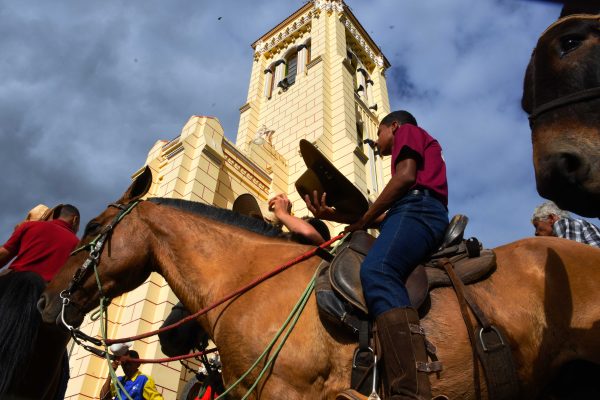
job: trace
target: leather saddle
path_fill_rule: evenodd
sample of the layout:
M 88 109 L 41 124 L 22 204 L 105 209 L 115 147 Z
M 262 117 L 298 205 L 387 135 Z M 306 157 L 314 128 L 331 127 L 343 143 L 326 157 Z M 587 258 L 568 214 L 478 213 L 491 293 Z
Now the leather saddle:
M 406 285 L 412 305 L 423 316 L 427 311 L 423 305 L 431 290 L 438 287 L 451 286 L 451 282 L 442 266 L 438 266 L 437 261 L 447 257 L 454 265 L 455 271 L 464 284 L 469 284 L 482 280 L 492 274 L 495 269 L 495 255 L 492 250 L 483 250 L 479 241 L 474 238 L 464 240 L 464 232 L 469 219 L 463 215 L 456 215 L 452 219 L 446 231 L 442 244 L 436 253 L 432 255 L 428 261 L 418 266 L 407 279 Z M 357 321 L 366 319 L 368 314 L 360 279 L 360 266 L 375 238 L 363 230 L 355 232 L 338 247 L 335 257 L 330 263 L 323 262 L 316 284 L 317 301 L 321 311 L 327 316 L 339 321 L 357 331 Z

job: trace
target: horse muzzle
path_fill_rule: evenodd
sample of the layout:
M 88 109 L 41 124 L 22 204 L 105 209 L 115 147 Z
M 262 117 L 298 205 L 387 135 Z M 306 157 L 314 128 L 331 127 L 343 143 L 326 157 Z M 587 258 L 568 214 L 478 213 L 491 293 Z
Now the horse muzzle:
M 63 323 L 61 317 L 62 305 L 57 295 L 55 302 L 47 293 L 43 293 L 37 303 L 37 308 L 41 315 L 44 322 L 50 324 L 55 324 L 63 326 Z M 73 302 L 65 307 L 65 314 L 64 316 L 67 322 L 77 328 L 83 321 L 83 317 L 77 307 L 73 306 Z
M 587 217 L 595 217 L 600 216 L 600 188 L 598 184 L 600 177 L 600 171 L 597 171 L 598 167 L 594 165 L 599 160 L 594 161 L 595 157 L 587 157 L 583 153 L 575 151 L 560 151 L 544 155 L 536 155 L 535 164 L 536 183 L 539 194 L 543 197 L 554 201 L 559 207 Z

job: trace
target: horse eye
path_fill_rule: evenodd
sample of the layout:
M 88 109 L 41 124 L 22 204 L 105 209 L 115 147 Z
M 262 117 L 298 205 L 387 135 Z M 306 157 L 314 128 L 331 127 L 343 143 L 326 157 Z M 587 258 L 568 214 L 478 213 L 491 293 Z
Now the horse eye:
M 83 237 L 90 235 L 94 235 L 98 233 L 101 227 L 102 226 L 98 223 L 93 221 L 90 221 L 86 226 Z
M 567 36 L 560 39 L 561 58 L 567 54 L 581 46 L 583 42 L 584 38 L 580 36 Z

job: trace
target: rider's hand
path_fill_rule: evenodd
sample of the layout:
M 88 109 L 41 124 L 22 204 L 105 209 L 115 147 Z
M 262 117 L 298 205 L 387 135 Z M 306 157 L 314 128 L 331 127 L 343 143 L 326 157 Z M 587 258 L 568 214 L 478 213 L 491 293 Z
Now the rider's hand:
M 333 207 L 327 206 L 326 201 L 326 192 L 323 193 L 320 199 L 316 190 L 313 193 L 313 198 L 311 199 L 309 195 L 305 195 L 304 199 L 308 209 L 316 218 L 327 220 L 335 220 L 336 211 Z
M 281 218 L 282 215 L 286 215 L 291 213 L 292 204 L 285 194 L 281 193 L 274 197 L 275 198 L 270 199 L 268 205 L 270 210 L 274 213 L 276 217 Z
M 366 225 L 363 221 L 362 219 L 358 221 L 349 225 L 344 229 L 344 233 L 350 233 L 359 230 L 365 230 L 367 229 Z

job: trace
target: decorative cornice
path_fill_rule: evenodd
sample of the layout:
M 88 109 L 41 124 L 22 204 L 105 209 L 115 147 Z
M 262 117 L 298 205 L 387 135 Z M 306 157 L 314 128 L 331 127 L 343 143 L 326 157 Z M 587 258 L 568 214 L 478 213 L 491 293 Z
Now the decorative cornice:
M 317 10 L 323 10 L 329 12 L 335 11 L 339 13 L 343 12 L 344 8 L 344 3 L 340 0 L 313 0 L 314 5 Z
M 255 186 L 258 190 L 268 196 L 269 192 L 269 187 L 262 181 L 257 178 L 252 172 L 247 169 L 240 163 L 228 154 L 226 152 L 225 156 L 225 160 L 230 169 L 231 170 L 236 172 L 242 179 L 242 180 Z
M 300 31 L 309 24 L 313 15 L 313 10 L 311 10 L 302 15 L 292 22 L 284 29 L 283 29 L 277 34 L 265 41 L 261 40 L 255 43 L 254 47 L 255 51 L 255 57 L 259 57 L 263 54 L 275 48 L 291 36 Z
M 244 164 L 246 164 L 246 168 L 240 164 L 240 167 L 235 170 L 241 170 L 241 168 L 245 169 L 249 171 L 251 168 L 251 175 L 260 177 L 265 185 L 270 185 L 272 180 L 267 173 L 266 173 L 259 167 L 238 150 L 235 146 L 226 140 L 223 140 L 222 145 L 224 151 L 225 159 L 231 166 L 235 163 L 239 163 L 235 158 L 243 160 Z M 230 158 L 234 161 L 233 162 L 228 160 L 228 156 Z
M 344 17 L 342 20 L 343 24 L 356 40 L 357 42 L 375 65 L 381 68 L 384 68 L 384 56 L 376 53 L 362 36 L 359 31 L 349 19 Z

